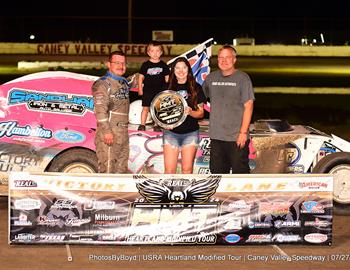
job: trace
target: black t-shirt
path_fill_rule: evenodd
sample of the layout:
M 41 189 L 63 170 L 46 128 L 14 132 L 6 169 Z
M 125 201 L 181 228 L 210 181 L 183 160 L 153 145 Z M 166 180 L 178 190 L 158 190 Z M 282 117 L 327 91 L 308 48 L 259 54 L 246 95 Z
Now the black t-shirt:
M 149 61 L 144 62 L 141 67 L 140 70 L 140 74 L 141 74 L 145 77 L 143 82 L 144 84 L 144 92 L 157 93 L 165 89 L 164 86 L 166 84 L 165 80 L 165 76 L 169 75 L 170 71 L 168 66 L 165 62 L 161 60 L 160 62 L 156 63 L 154 63 L 148 60 Z
M 198 119 L 193 117 L 189 115 L 188 114 L 184 122 L 179 126 L 171 130 L 171 131 L 175 133 L 182 134 L 191 132 L 195 131 L 199 129 Z M 188 106 L 190 106 L 195 111 L 195 107 L 190 103 L 189 94 L 190 96 L 189 87 L 187 83 L 184 84 L 178 84 L 176 85 L 176 89 L 169 89 L 172 90 L 176 91 L 179 93 L 184 97 L 187 102 Z M 204 103 L 206 100 L 206 98 L 203 91 L 201 85 L 197 84 L 196 83 L 197 91 L 197 104 Z

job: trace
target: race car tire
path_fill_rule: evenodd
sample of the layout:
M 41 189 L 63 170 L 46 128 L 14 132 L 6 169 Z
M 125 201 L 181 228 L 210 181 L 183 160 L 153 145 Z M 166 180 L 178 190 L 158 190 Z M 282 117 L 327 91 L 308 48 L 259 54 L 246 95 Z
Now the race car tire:
M 96 155 L 93 151 L 86 149 L 71 149 L 60 154 L 56 157 L 54 159 L 50 165 L 47 171 L 52 172 L 77 173 L 96 173 L 98 170 L 98 164 Z
M 341 215 L 350 215 L 350 153 L 344 152 L 339 152 L 337 153 L 331 154 L 321 159 L 319 163 L 317 163 L 312 172 L 315 173 L 327 173 L 334 174 L 334 179 L 333 204 L 335 213 Z M 345 198 L 340 196 L 345 194 L 343 192 L 341 195 L 341 189 L 347 190 Z

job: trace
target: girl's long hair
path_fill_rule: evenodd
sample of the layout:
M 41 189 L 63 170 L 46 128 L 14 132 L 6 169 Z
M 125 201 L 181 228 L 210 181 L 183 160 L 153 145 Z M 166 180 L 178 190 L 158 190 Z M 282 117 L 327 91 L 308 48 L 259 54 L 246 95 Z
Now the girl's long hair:
M 186 83 L 188 84 L 189 90 L 189 103 L 193 105 L 196 110 L 198 107 L 198 102 L 197 97 L 198 91 L 196 82 L 194 77 L 193 74 L 191 66 L 187 59 L 184 57 L 178 57 L 171 65 L 171 71 L 169 77 L 169 89 L 172 90 L 176 90 L 176 84 L 178 83 L 177 79 L 175 75 L 175 67 L 178 62 L 184 62 L 188 68 L 188 71 Z

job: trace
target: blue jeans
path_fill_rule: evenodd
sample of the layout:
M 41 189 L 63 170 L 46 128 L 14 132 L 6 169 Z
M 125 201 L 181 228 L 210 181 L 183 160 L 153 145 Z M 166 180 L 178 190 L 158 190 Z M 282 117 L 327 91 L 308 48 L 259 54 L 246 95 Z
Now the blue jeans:
M 197 147 L 199 143 L 199 130 L 183 134 L 174 133 L 174 132 L 167 130 L 163 130 L 163 145 L 170 145 L 174 147 L 180 148 L 188 145 L 192 145 Z

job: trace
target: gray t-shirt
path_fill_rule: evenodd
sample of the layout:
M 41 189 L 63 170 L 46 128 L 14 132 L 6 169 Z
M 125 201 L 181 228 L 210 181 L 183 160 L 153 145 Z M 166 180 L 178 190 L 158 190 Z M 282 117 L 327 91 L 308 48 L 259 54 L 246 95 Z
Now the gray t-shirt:
M 255 100 L 252 83 L 248 75 L 240 70 L 236 70 L 232 75 L 227 76 L 223 76 L 221 71 L 217 70 L 208 75 L 203 85 L 204 94 L 210 99 L 210 105 L 211 109 L 210 113 L 209 134 L 210 138 L 225 141 L 235 141 L 239 133 L 242 122 L 242 120 L 244 109 L 244 104 L 249 100 Z

